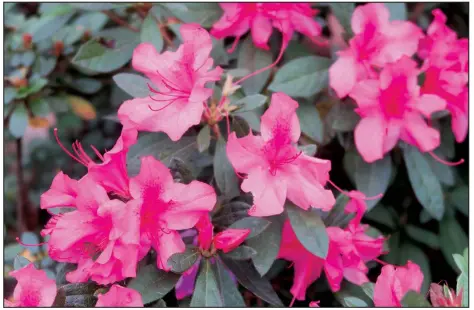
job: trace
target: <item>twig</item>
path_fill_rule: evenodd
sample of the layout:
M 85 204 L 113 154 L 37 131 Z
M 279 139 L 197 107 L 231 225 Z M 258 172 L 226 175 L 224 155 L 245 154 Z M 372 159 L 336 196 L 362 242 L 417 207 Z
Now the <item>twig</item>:
M 110 11 L 104 10 L 101 12 L 108 16 L 111 20 L 118 24 L 127 28 L 135 32 L 139 32 L 139 29 L 138 29 L 119 17 L 119 16 L 112 12 Z

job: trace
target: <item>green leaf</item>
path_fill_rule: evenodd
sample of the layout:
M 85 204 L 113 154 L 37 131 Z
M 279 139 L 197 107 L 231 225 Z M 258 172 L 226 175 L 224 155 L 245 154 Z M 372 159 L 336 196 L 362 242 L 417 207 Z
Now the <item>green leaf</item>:
M 26 128 L 28 124 L 28 117 L 26 109 L 24 105 L 20 104 L 15 107 L 15 108 L 9 120 L 8 125 L 9 130 L 12 135 L 16 138 L 20 138 L 24 135 Z
M 139 37 L 133 32 L 124 28 L 112 28 L 102 31 L 99 35 L 104 38 L 113 40 L 113 47 L 111 48 L 105 46 L 95 39 L 90 40 L 81 46 L 72 60 L 72 64 L 85 69 L 98 73 L 107 73 L 120 68 L 127 63 L 131 59 L 133 51 L 139 42 Z
M 51 37 L 55 33 L 63 27 L 73 15 L 73 13 L 66 13 L 68 14 L 56 15 L 49 15 L 43 16 L 35 23 L 30 25 L 30 29 L 26 29 L 28 30 L 24 32 L 29 32 L 32 36 L 32 42 L 37 43 L 47 39 Z
M 347 100 L 347 99 L 343 101 L 339 100 L 331 107 L 330 114 L 332 118 L 332 122 L 330 123 L 331 127 L 334 131 L 341 132 L 352 132 L 360 120 L 360 116 L 355 112 L 356 104 L 351 100 Z
M 349 201 L 349 197 L 347 195 L 339 194 L 336 199 L 336 202 L 332 209 L 330 210 L 323 220 L 326 227 L 334 226 L 339 227 L 345 227 L 354 216 L 354 214 L 345 212 L 345 207 Z
M 80 78 L 72 81 L 69 85 L 70 86 L 74 89 L 82 93 L 87 94 L 94 94 L 98 92 L 102 87 L 102 82 L 98 80 L 89 78 Z
M 114 81 L 120 88 L 133 97 L 141 98 L 149 96 L 150 92 L 149 87 L 148 89 L 148 84 L 153 87 L 153 85 L 150 80 L 141 76 L 137 74 L 127 73 L 120 73 L 113 76 Z
M 453 190 L 450 194 L 449 198 L 450 200 L 457 209 L 464 214 L 464 215 L 469 216 L 469 191 L 468 186 L 462 185 Z
M 327 256 L 329 245 L 329 239 L 326 230 L 326 228 L 319 214 L 310 208 L 309 210 L 304 210 L 290 202 L 287 202 L 286 207 L 287 213 L 292 227 L 298 239 L 306 249 L 315 255 L 323 259 Z
M 298 149 L 304 153 L 304 154 L 309 156 L 311 157 L 315 156 L 315 155 L 317 151 L 317 145 L 313 144 L 308 144 L 306 145 L 302 145 L 298 146 Z
M 34 72 L 39 74 L 39 75 L 44 77 L 50 74 L 54 69 L 56 65 L 57 61 L 55 57 L 50 57 L 38 56 L 35 61 L 32 69 L 33 71 Z
M 428 292 L 431 281 L 431 272 L 429 260 L 425 253 L 421 249 L 414 245 L 410 243 L 405 243 L 401 246 L 400 250 L 399 265 L 406 265 L 409 259 L 410 260 L 417 264 L 420 268 L 423 274 L 423 282 L 421 290 L 422 295 Z
M 454 186 L 456 182 L 455 176 L 455 172 L 454 167 L 442 164 L 436 160 L 430 155 L 424 152 L 424 157 L 429 164 L 432 171 L 437 178 L 441 184 L 448 186 Z M 434 153 L 442 159 L 446 160 L 445 156 L 439 151 L 435 150 Z
M 90 308 L 94 306 L 95 305 L 97 301 L 97 297 L 96 297 L 92 295 L 69 295 L 71 296 L 66 296 L 65 301 L 64 307 L 71 308 Z
M 462 307 L 468 307 L 469 302 L 468 301 L 469 297 L 468 282 L 469 284 L 468 278 L 469 274 L 468 269 L 469 265 L 468 254 L 468 249 L 466 248 L 462 256 L 459 254 L 453 254 L 453 258 L 457 266 L 461 272 L 457 279 L 457 287 L 456 291 L 458 295 L 462 291 L 463 296 L 462 303 Z
M 342 288 L 335 294 L 336 299 L 345 307 L 373 307 L 372 297 L 367 295 L 367 294 L 362 287 L 356 285 L 349 282 L 343 282 Z
M 243 218 L 248 217 L 248 211 L 251 207 L 248 203 L 241 201 L 232 201 L 222 205 L 222 207 L 218 210 L 216 212 L 212 217 L 212 221 L 214 225 L 218 226 L 224 229 L 232 225 L 233 223 L 238 221 Z
M 159 299 L 159 300 L 155 302 L 150 305 L 151 308 L 165 308 L 167 307 L 166 303 L 163 299 Z
M 365 218 L 384 225 L 388 227 L 388 228 L 395 229 L 397 226 L 397 222 L 398 218 L 396 218 L 397 214 L 391 207 L 384 206 L 384 205 L 379 204 L 373 208 L 367 213 L 364 215 L 364 219 Z
M 24 267 L 25 267 L 31 263 L 28 259 L 22 256 L 18 255 L 17 255 L 14 260 L 13 266 L 14 268 L 14 270 L 18 270 Z
M 215 38 L 211 37 L 213 46 L 210 56 L 214 61 L 215 66 L 216 65 L 228 65 L 229 61 L 229 55 L 226 50 L 224 46 L 224 40 L 219 40 Z M 229 69 L 228 73 L 230 74 Z
M 264 105 L 268 98 L 269 97 L 259 94 L 253 94 L 255 95 L 250 95 L 243 98 L 239 100 L 232 104 L 238 107 L 238 112 L 244 112 L 251 111 L 263 105 Z
M 240 68 L 246 69 L 250 72 L 254 72 L 271 64 L 272 62 L 272 56 L 270 52 L 258 48 L 254 45 L 251 37 L 249 36 L 242 44 L 240 47 L 237 62 L 237 67 Z M 260 93 L 270 77 L 271 70 L 266 70 L 242 82 L 242 87 L 246 95 L 251 95 Z
M 4 105 L 6 105 L 13 101 L 13 100 L 16 96 L 17 92 L 15 88 L 11 87 L 5 87 L 4 90 Z
M 91 34 L 95 35 L 97 31 L 100 31 L 106 24 L 108 20 L 108 16 L 101 12 L 87 12 L 80 15 L 71 25 L 77 28 L 91 31 Z
M 18 99 L 26 98 L 26 97 L 39 91 L 48 83 L 48 80 L 43 78 L 37 78 L 29 81 L 29 85 L 28 86 L 19 88 L 16 97 Z
M 214 159 L 214 175 L 217 185 L 221 192 L 226 198 L 230 199 L 234 197 L 240 196 L 239 181 L 230 162 L 229 162 L 226 151 L 226 142 L 221 138 L 217 141 L 215 154 Z
M 73 295 L 93 295 L 95 291 L 99 288 L 99 286 L 92 282 L 93 283 L 72 283 L 63 285 L 60 287 L 66 296 Z
M 390 19 L 391 21 L 400 20 L 402 21 L 407 20 L 407 11 L 406 4 L 404 3 L 397 3 L 391 2 L 393 3 L 384 3 L 390 12 Z
M 216 259 L 216 263 L 212 265 L 215 275 L 217 279 L 218 286 L 220 291 L 223 303 L 223 307 L 245 307 L 246 305 L 238 289 L 236 284 L 229 274 L 229 272 L 224 265 L 219 259 Z
M 229 228 L 238 229 L 250 229 L 251 231 L 249 235 L 248 235 L 246 239 L 248 239 L 253 238 L 257 236 L 267 229 L 271 223 L 271 222 L 265 219 L 257 217 L 246 217 L 244 218 L 239 220 L 232 224 Z
M 90 3 L 70 3 L 71 6 L 87 11 L 95 11 L 110 10 L 122 7 L 126 7 L 132 5 L 128 3 L 92 3 L 88 2 Z
M 175 17 L 181 20 L 185 23 L 196 23 L 200 24 L 203 28 L 210 28 L 222 15 L 222 11 L 218 3 L 162 3 L 161 5 L 165 6 Z
M 299 107 L 296 112 L 299 119 L 302 132 L 317 143 L 322 143 L 324 130 L 322 121 L 318 111 L 314 105 L 308 102 L 300 101 Z
M 272 82 L 268 88 L 274 92 L 283 92 L 288 95 L 294 97 L 309 97 L 318 93 L 324 88 L 328 86 L 328 69 L 331 64 L 331 59 L 317 56 L 308 56 L 293 60 L 285 64 L 282 68 L 278 70 Z
M 236 260 L 246 260 L 250 259 L 256 255 L 258 251 L 248 246 L 242 245 L 227 253 L 224 253 L 221 255 L 229 259 Z
M 403 150 L 403 154 L 410 182 L 418 200 L 427 211 L 437 220 L 441 220 L 443 216 L 445 207 L 443 193 L 440 183 L 432 171 L 424 156 L 419 151 L 417 148 L 410 145 L 404 145 Z
M 207 125 L 205 125 L 199 132 L 197 136 L 197 145 L 199 152 L 203 152 L 209 148 L 211 140 L 211 136 L 210 127 Z
M 160 53 L 163 48 L 163 38 L 159 29 L 157 22 L 154 17 L 150 11 L 146 17 L 143 22 L 140 34 L 141 42 L 147 42 L 152 43 L 158 53 Z
M 390 155 L 388 154 L 382 159 L 376 161 L 370 164 L 364 161 L 358 153 L 355 158 L 354 176 L 356 188 L 368 197 L 377 195 L 381 193 L 384 195 L 389 185 L 390 177 L 392 173 L 392 164 Z M 381 198 L 377 199 L 366 201 L 368 210 L 370 210 L 379 202 Z
M 454 270 L 456 270 L 457 266 L 453 258 L 453 254 L 462 253 L 464 249 L 468 246 L 468 238 L 462 228 L 458 223 L 455 218 L 446 217 L 440 222 L 439 233 L 440 247 L 443 254 L 445 258 Z
M 201 265 L 196 281 L 193 295 L 191 301 L 191 307 L 223 307 L 223 302 L 219 289 L 216 277 L 213 270 L 211 263 L 209 259 L 202 259 Z
M 258 250 L 256 255 L 252 257 L 252 261 L 256 269 L 262 277 L 270 270 L 270 269 L 278 254 L 280 248 L 281 238 L 281 232 L 283 228 L 283 220 L 278 216 L 273 216 L 265 218 L 271 222 L 269 226 L 260 234 L 250 239 L 246 240 L 246 244 L 251 247 Z
M 22 243 L 27 244 L 31 244 L 31 245 L 40 243 L 40 241 L 37 234 L 27 231 L 22 233 L 21 238 Z M 40 249 L 40 247 L 38 246 L 28 246 L 27 249 L 33 254 L 35 254 L 39 253 Z
M 175 253 L 169 258 L 167 263 L 170 268 L 171 266 L 171 271 L 177 273 L 182 273 L 186 271 L 194 265 L 197 260 L 201 255 L 197 248 L 194 246 L 187 246 L 183 253 Z
M 4 261 L 7 262 L 11 263 L 16 257 L 19 254 L 24 250 L 23 246 L 19 244 L 15 243 L 7 245 L 6 245 L 4 249 Z
M 466 255 L 466 257 L 462 255 L 458 254 L 453 254 L 453 258 L 458 268 L 461 273 L 468 273 L 468 258 Z M 467 254 L 467 252 L 465 249 L 465 254 Z
M 410 292 L 406 293 L 401 302 L 403 307 L 419 308 L 430 307 L 431 307 L 431 305 L 422 294 L 418 293 L 414 291 L 408 291 Z
M 270 282 L 265 278 L 261 277 L 257 271 L 251 263 L 247 261 L 237 261 L 231 260 L 221 256 L 221 258 L 224 263 L 228 268 L 236 277 L 240 284 L 257 296 L 267 302 L 271 305 L 278 307 L 283 307 L 283 305 L 277 294 L 275 292 Z
M 431 231 L 425 230 L 416 226 L 409 224 L 405 226 L 406 233 L 413 239 L 434 249 L 439 249 L 439 239 L 437 235 Z
M 166 272 L 162 270 L 157 269 L 156 264 L 151 264 L 138 269 L 136 278 L 131 279 L 127 287 L 134 289 L 140 293 L 142 297 L 144 304 L 150 303 L 163 297 L 170 291 L 172 290 L 180 277 L 180 275 L 175 274 L 171 272 Z
M 347 39 L 348 38 L 352 37 L 353 34 L 351 24 L 351 20 L 355 7 L 355 3 L 350 3 L 339 2 L 335 3 L 330 3 L 331 10 L 335 17 L 336 17 L 343 28 L 346 34 Z

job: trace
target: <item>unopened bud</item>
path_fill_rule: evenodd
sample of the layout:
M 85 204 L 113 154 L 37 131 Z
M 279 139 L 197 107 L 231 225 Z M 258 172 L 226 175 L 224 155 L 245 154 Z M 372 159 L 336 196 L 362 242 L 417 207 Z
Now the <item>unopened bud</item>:
M 28 33 L 24 33 L 22 37 L 23 41 L 23 47 L 26 49 L 31 49 L 32 45 L 32 35 Z
M 64 43 L 61 41 L 55 41 L 54 44 L 54 48 L 53 52 L 56 57 L 59 57 L 61 55 L 64 48 Z

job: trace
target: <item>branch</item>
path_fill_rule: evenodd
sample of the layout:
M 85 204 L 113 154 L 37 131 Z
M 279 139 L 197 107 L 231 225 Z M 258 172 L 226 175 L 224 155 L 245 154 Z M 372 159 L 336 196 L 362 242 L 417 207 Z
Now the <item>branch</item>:
M 22 161 L 22 143 L 21 139 L 16 139 L 16 148 L 17 152 L 16 156 L 17 174 L 17 209 L 16 207 L 17 215 L 17 228 L 19 233 L 22 233 L 24 231 L 25 227 L 24 209 L 26 205 L 26 197 L 27 193 L 26 188 L 24 182 L 23 170 Z

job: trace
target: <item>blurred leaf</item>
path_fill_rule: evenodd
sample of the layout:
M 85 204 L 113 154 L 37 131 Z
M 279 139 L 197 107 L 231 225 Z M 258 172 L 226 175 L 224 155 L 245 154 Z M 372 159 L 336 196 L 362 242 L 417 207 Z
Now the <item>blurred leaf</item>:
M 171 272 L 166 272 L 157 268 L 154 262 L 153 264 L 144 266 L 144 267 L 138 269 L 136 278 L 131 279 L 127 286 L 128 287 L 134 289 L 140 293 L 142 297 L 144 304 L 150 303 L 163 297 L 170 291 L 172 290 L 179 279 L 180 275 L 175 274 Z
M 33 94 L 39 91 L 45 86 L 47 85 L 48 81 L 47 79 L 41 78 L 36 78 L 38 79 L 31 80 L 29 81 L 29 85 L 24 87 L 19 88 L 17 92 L 16 98 L 19 99 L 25 98 L 32 94 Z
M 28 232 L 22 232 L 21 239 L 22 243 L 32 245 L 40 243 L 38 236 L 35 233 L 26 231 Z M 32 254 L 36 254 L 39 253 L 40 249 L 39 246 L 28 246 L 27 248 Z
M 152 308 L 165 308 L 167 307 L 166 302 L 162 299 L 160 299 L 149 306 Z
M 14 260 L 13 266 L 14 270 L 18 270 L 24 267 L 25 267 L 31 263 L 27 258 L 23 257 L 24 256 L 17 255 Z
M 42 14 L 40 15 L 46 15 L 53 16 L 65 14 L 71 12 L 75 10 L 70 4 L 66 3 L 40 3 L 38 11 Z
M 32 35 L 32 42 L 35 43 L 45 40 L 51 37 L 52 35 L 63 27 L 73 15 L 73 13 L 65 13 L 67 14 L 55 15 L 47 15 L 43 16 L 35 23 L 30 25 L 29 29 L 24 30 Z
M 224 47 L 224 40 L 219 40 L 215 38 L 211 37 L 213 46 L 210 56 L 214 61 L 216 66 L 217 65 L 228 65 L 229 61 L 229 56 L 225 48 Z M 228 73 L 230 74 L 229 69 Z
M 250 229 L 251 231 L 249 235 L 248 235 L 246 239 L 249 239 L 257 236 L 263 232 L 271 223 L 267 220 L 262 218 L 256 217 L 246 217 L 244 218 L 239 220 L 230 225 L 229 228 L 238 229 Z
M 81 118 L 85 120 L 91 120 L 96 118 L 96 112 L 94 107 L 90 102 L 85 99 L 78 96 L 69 95 L 68 97 L 68 101 L 71 106 L 74 113 Z
M 343 282 L 342 288 L 335 294 L 336 299 L 345 307 L 373 307 L 372 297 L 369 297 L 366 293 L 361 287 L 346 281 L 347 282 Z
M 221 255 L 229 259 L 234 260 L 246 260 L 250 259 L 256 255 L 258 251 L 248 246 L 242 245 L 227 253 L 222 253 Z
M 38 56 L 35 61 L 32 69 L 33 71 L 34 72 L 39 74 L 39 75 L 44 77 L 50 74 L 54 69 L 56 65 L 56 58 L 52 57 Z
M 302 145 L 298 146 L 298 149 L 304 153 L 306 155 L 312 157 L 316 155 L 317 149 L 317 145 L 313 144 L 309 144 L 307 145 Z
M 279 216 L 273 216 L 265 218 L 271 222 L 269 226 L 260 234 L 250 239 L 246 240 L 246 244 L 251 247 L 258 250 L 256 255 L 252 259 L 254 265 L 259 274 L 263 276 L 269 271 L 278 254 L 280 247 L 281 238 L 281 234 L 283 226 L 283 222 Z
M 180 253 L 176 253 L 171 256 L 168 260 L 167 265 L 171 267 L 171 271 L 177 273 L 182 273 L 186 271 L 194 265 L 194 264 L 201 255 L 197 248 L 194 246 L 187 246 L 184 252 Z
M 209 259 L 202 259 L 200 269 L 197 277 L 193 294 L 190 306 L 193 307 L 223 307 L 223 302 L 219 289 L 216 277 L 213 270 L 211 263 Z
M 403 154 L 410 182 L 417 198 L 421 204 L 435 219 L 440 220 L 442 219 L 444 212 L 444 201 L 443 192 L 440 184 L 430 167 L 424 156 L 419 151 L 417 148 L 410 145 L 404 145 L 403 150 Z
M 436 160 L 430 155 L 426 153 L 424 153 L 425 160 L 428 162 L 432 171 L 437 178 L 441 184 L 448 186 L 454 186 L 456 181 L 455 176 L 454 167 L 449 166 L 442 164 Z M 446 159 L 444 155 L 443 155 L 438 151 L 433 151 L 437 156 L 443 159 Z
M 87 12 L 80 15 L 72 24 L 75 28 L 85 32 L 86 30 L 91 31 L 91 35 L 95 35 L 97 31 L 99 31 L 107 24 L 108 18 L 104 13 L 100 12 Z
M 6 105 L 10 103 L 16 96 L 17 92 L 15 88 L 11 87 L 5 87 L 4 90 L 4 105 Z
M 181 20 L 185 23 L 197 23 L 206 28 L 211 27 L 222 15 L 222 11 L 218 3 L 191 3 L 162 3 L 163 6 L 170 10 L 173 15 L 177 18 Z
M 389 207 L 379 204 L 373 208 L 367 213 L 364 216 L 364 218 L 368 219 L 373 221 L 384 225 L 392 229 L 396 229 L 397 225 L 397 220 L 399 219 L 394 217 L 398 215 L 397 214 L 394 210 Z
M 453 190 L 450 194 L 449 198 L 450 200 L 457 209 L 464 214 L 464 215 L 469 216 L 469 190 L 468 186 L 462 185 Z
M 159 27 L 151 11 L 146 17 L 143 22 L 140 34 L 141 42 L 147 42 L 152 43 L 158 53 L 160 53 L 163 48 L 163 38 L 159 29 Z
M 390 12 L 390 20 L 392 21 L 399 20 L 403 21 L 407 20 L 407 11 L 406 4 L 404 3 L 397 3 L 394 2 L 390 3 L 384 3 Z
M 321 143 L 323 138 L 323 124 L 318 111 L 312 103 L 301 101 L 300 102 L 299 106 L 296 112 L 299 119 L 301 127 L 301 131 L 314 141 Z
M 133 97 L 141 98 L 144 97 L 148 97 L 150 93 L 148 86 L 148 84 L 153 87 L 153 85 L 150 80 L 141 76 L 137 74 L 125 73 L 120 73 L 113 76 L 114 82 L 123 90 Z
M 429 259 L 426 255 L 421 249 L 410 243 L 404 243 L 400 249 L 400 256 L 399 265 L 406 265 L 409 260 L 417 264 L 420 268 L 423 274 L 423 282 L 421 290 L 422 295 L 428 292 L 431 281 L 431 275 Z
M 401 302 L 402 306 L 405 307 L 418 308 L 422 308 L 431 307 L 431 305 L 422 294 L 418 293 L 414 291 L 408 291 L 410 292 L 406 293 Z
M 83 3 L 73 2 L 75 3 L 70 3 L 71 6 L 81 9 L 81 10 L 92 11 L 110 10 L 122 7 L 127 7 L 132 5 L 129 3 L 93 3 L 89 2 Z
M 354 214 L 345 212 L 345 207 L 349 201 L 349 197 L 343 194 L 339 194 L 336 198 L 336 202 L 332 209 L 326 214 L 322 213 L 323 215 L 323 221 L 326 227 L 334 226 L 339 227 L 345 227 L 354 216 Z
M 215 264 L 212 265 L 215 275 L 217 279 L 218 286 L 220 291 L 223 303 L 223 307 L 245 307 L 246 305 L 237 287 L 237 285 L 222 262 L 218 259 L 216 259 Z
M 324 88 L 328 86 L 328 69 L 331 63 L 330 59 L 317 56 L 308 56 L 293 60 L 285 64 L 282 68 L 278 70 L 272 82 L 268 88 L 274 92 L 283 92 L 288 95 L 294 97 L 309 97 L 319 92 Z
M 9 120 L 8 125 L 9 130 L 12 135 L 16 138 L 20 138 L 24 135 L 26 128 L 28 124 L 28 117 L 26 109 L 24 105 L 22 104 L 18 104 L 15 108 Z
M 329 113 L 331 114 L 332 118 L 331 128 L 336 131 L 345 132 L 352 132 L 355 128 L 361 117 L 355 112 L 355 105 L 351 100 L 342 101 L 338 100 L 335 104 L 333 104 Z
M 237 68 L 241 68 L 246 69 L 250 72 L 254 72 L 271 64 L 272 62 L 272 56 L 270 52 L 258 48 L 254 45 L 251 37 L 249 36 L 241 45 L 239 51 L 237 63 Z M 270 70 L 266 70 L 242 82 L 242 87 L 246 95 L 251 95 L 260 93 L 270 77 Z
M 324 259 L 327 255 L 329 246 L 329 240 L 324 223 L 319 215 L 311 208 L 308 210 L 304 210 L 290 202 L 287 202 L 285 206 L 292 227 L 298 239 L 301 243 L 308 251 L 317 256 Z
M 236 277 L 240 284 L 250 291 L 258 297 L 269 303 L 270 305 L 278 307 L 283 307 L 283 305 L 277 294 L 275 292 L 270 282 L 265 278 L 261 277 L 257 271 L 250 262 L 244 261 L 234 261 L 221 256 L 224 263 L 229 269 Z
M 210 127 L 207 125 L 205 125 L 199 132 L 197 136 L 197 145 L 199 152 L 203 152 L 209 148 L 211 140 L 211 136 Z
M 434 249 L 439 249 L 439 239 L 438 237 L 435 233 L 409 224 L 405 226 L 405 230 L 408 235 L 409 236 L 413 239 Z
M 351 38 L 353 34 L 351 24 L 352 15 L 355 8 L 355 3 L 350 3 L 339 2 L 335 3 L 330 3 L 331 11 L 337 19 L 343 28 L 345 32 L 347 37 Z
M 256 94 L 248 96 L 247 96 L 239 100 L 232 104 L 238 107 L 238 112 L 244 112 L 251 111 L 261 106 L 266 102 L 268 97 L 260 94 Z
M 453 254 L 462 253 L 464 249 L 468 246 L 468 238 L 462 228 L 458 223 L 455 218 L 445 217 L 440 223 L 439 232 L 440 248 L 445 258 L 452 268 L 456 270 L 457 266 L 453 258 Z
M 214 176 L 218 187 L 224 196 L 229 199 L 239 196 L 240 192 L 239 185 L 239 181 L 236 175 L 233 167 L 229 161 L 227 157 L 226 148 L 226 142 L 221 138 L 217 141 L 215 154 L 214 159 Z
M 6 245 L 4 249 L 4 260 L 5 262 L 9 262 L 13 261 L 18 254 L 23 250 L 23 247 L 19 244 L 14 243 L 12 244 Z
M 74 80 L 69 83 L 68 84 L 74 89 L 82 93 L 87 94 L 93 94 L 99 91 L 102 87 L 102 82 L 98 80 L 89 78 L 79 78 Z

